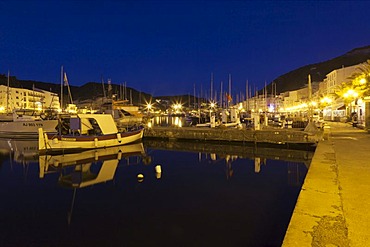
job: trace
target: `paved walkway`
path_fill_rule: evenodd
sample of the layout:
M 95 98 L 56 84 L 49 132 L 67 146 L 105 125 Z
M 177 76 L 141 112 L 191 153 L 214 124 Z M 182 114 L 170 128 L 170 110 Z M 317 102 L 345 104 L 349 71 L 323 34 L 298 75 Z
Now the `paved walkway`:
M 328 123 L 330 128 L 325 128 L 324 137 L 319 143 L 309 169 L 284 240 L 283 246 L 354 246 L 370 246 L 370 135 L 366 131 L 354 128 L 350 124 L 338 123 Z

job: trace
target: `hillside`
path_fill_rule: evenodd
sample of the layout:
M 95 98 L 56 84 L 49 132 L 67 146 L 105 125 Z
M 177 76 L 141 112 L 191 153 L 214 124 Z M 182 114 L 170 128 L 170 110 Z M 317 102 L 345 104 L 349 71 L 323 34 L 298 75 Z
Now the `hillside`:
M 307 65 L 277 77 L 273 82 L 276 83 L 276 91 L 279 93 L 298 89 L 304 87 L 307 82 L 308 74 L 311 74 L 312 82 L 319 82 L 323 80 L 328 73 L 336 69 L 354 65 L 364 62 L 370 58 L 370 46 L 359 48 L 357 48 L 350 51 L 345 54 L 327 61 Z M 102 83 L 89 82 L 81 86 L 70 86 L 74 102 L 83 101 L 88 99 L 93 100 L 104 95 Z M 26 80 L 19 80 L 14 76 L 10 76 L 10 86 L 15 87 L 31 89 L 34 87 L 58 93 L 60 92 L 60 84 L 51 83 Z M 156 98 L 149 94 L 140 92 L 133 88 L 127 87 L 126 90 L 126 99 L 132 99 L 132 104 L 144 104 L 152 99 L 153 103 Z M 176 96 L 164 96 L 160 97 L 162 100 L 166 100 L 170 102 L 181 102 L 186 105 L 194 102 L 194 98 L 193 96 L 185 95 L 180 95 Z M 112 84 L 112 93 L 117 95 L 120 91 L 120 85 Z M 0 84 L 7 85 L 7 78 L 5 74 L 0 74 Z M 271 92 L 271 84 L 270 82 L 268 91 Z M 105 90 L 107 95 L 107 85 L 105 85 Z M 67 93 L 67 89 L 64 90 L 65 94 Z M 195 99 L 196 103 L 199 99 Z
M 345 54 L 327 61 L 322 62 L 308 65 L 304 66 L 280 76 L 273 81 L 276 85 L 276 89 L 277 93 L 279 93 L 298 89 L 304 86 L 307 82 L 308 74 L 310 74 L 313 82 L 318 82 L 323 81 L 327 74 L 334 70 L 342 67 L 346 67 L 358 64 L 364 62 L 368 59 L 370 59 L 370 46 L 365 46 L 367 47 L 357 48 L 350 51 Z M 271 91 L 271 84 L 269 84 L 270 89 Z
M 104 91 L 107 96 L 108 94 L 108 85 L 105 85 L 103 91 L 103 87 L 101 83 L 93 82 L 89 82 L 81 86 L 70 86 L 70 88 L 74 103 L 76 103 L 88 100 L 94 100 L 100 98 L 104 96 Z M 36 88 L 41 89 L 60 94 L 60 84 L 27 80 L 19 80 L 14 76 L 10 76 L 9 83 L 11 87 L 31 89 Z M 155 102 L 156 98 L 149 94 L 142 92 L 138 91 L 133 88 L 127 87 L 125 91 L 126 91 L 126 96 L 125 98 L 129 100 L 132 99 L 132 103 L 135 105 L 144 105 L 148 102 Z M 168 103 L 177 102 L 181 102 L 186 105 L 188 105 L 190 99 L 190 103 L 194 103 L 194 98 L 193 96 L 185 95 L 180 95 L 176 96 L 164 96 L 159 98 L 162 100 L 170 102 Z M 120 86 L 116 84 L 112 84 L 112 94 L 115 94 L 119 95 L 123 90 Z M 3 74 L 0 74 L 0 85 L 7 85 L 7 76 Z M 67 100 L 67 95 L 68 91 L 66 87 L 64 87 L 63 90 L 65 100 Z M 198 103 L 198 97 L 195 100 Z

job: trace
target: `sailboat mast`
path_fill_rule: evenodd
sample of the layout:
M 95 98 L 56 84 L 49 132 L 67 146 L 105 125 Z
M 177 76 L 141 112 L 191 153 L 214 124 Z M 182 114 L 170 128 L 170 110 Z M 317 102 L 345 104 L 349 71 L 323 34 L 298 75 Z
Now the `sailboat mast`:
M 229 101 L 229 98 L 232 99 L 231 92 L 231 74 L 229 74 L 229 95 L 228 93 L 229 96 L 228 101 L 227 99 L 228 105 L 229 108 L 229 103 L 230 105 L 231 101 Z
M 61 109 L 63 113 L 63 66 L 61 66 L 61 80 L 60 78 L 61 82 L 60 81 L 61 85 L 61 90 L 60 88 L 61 92 L 61 101 L 60 99 L 61 103 Z
M 246 108 L 248 112 L 249 110 L 249 99 L 248 84 L 248 80 L 246 80 Z
M 266 113 L 267 109 L 267 83 L 265 80 L 264 95 L 264 110 Z
M 211 73 L 211 78 L 210 93 L 210 100 L 213 101 L 213 73 Z
M 195 82 L 193 85 L 193 95 L 194 103 L 193 107 L 195 110 L 196 100 L 196 93 Z
M 71 104 L 73 104 L 73 101 L 71 93 L 69 84 L 67 78 L 66 74 L 64 72 L 65 76 L 65 80 L 67 84 L 68 92 Z
M 220 105 L 223 109 L 223 83 L 221 80 L 220 91 Z
M 104 82 L 103 76 L 101 76 L 101 80 L 103 91 L 103 96 L 105 100 L 106 98 L 106 94 Z
M 6 113 L 10 112 L 9 111 L 9 99 L 10 87 L 9 89 L 10 85 L 10 71 L 8 70 L 7 85 L 7 91 L 6 106 Z

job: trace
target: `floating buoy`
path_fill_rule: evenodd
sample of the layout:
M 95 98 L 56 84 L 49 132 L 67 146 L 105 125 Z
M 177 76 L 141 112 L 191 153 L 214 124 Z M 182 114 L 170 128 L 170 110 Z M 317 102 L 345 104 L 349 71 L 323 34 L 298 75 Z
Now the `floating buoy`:
M 143 182 L 144 178 L 144 175 L 142 174 L 138 174 L 137 176 L 138 182 Z

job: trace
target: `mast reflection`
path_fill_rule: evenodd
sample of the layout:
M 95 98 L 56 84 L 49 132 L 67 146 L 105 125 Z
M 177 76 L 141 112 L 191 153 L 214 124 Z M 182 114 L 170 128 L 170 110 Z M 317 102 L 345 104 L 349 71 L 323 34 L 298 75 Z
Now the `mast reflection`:
M 142 143 L 136 143 L 115 147 L 97 149 L 76 153 L 60 155 L 39 155 L 39 176 L 42 180 L 46 175 L 52 173 L 59 173 L 58 184 L 63 187 L 73 189 L 71 205 L 67 218 L 68 224 L 71 224 L 73 210 L 75 202 L 77 189 L 83 188 L 113 180 L 115 175 L 116 170 L 121 160 L 125 159 L 128 165 L 130 162 L 130 158 L 135 157 L 137 158 L 137 163 L 139 163 L 140 158 L 144 159 L 148 159 L 144 147 Z M 101 164 L 100 169 L 95 169 L 94 164 L 97 163 Z
M 225 164 L 225 173 L 226 179 L 231 179 L 234 173 L 232 165 L 233 162 L 239 159 L 249 159 L 254 161 L 254 173 L 261 173 L 261 166 L 266 166 L 268 160 L 276 160 L 288 162 L 287 170 L 289 182 L 298 185 L 299 185 L 301 176 L 297 172 L 297 166 L 302 163 L 308 168 L 311 162 L 314 152 L 313 150 L 284 149 L 271 147 L 267 146 L 263 147 L 251 145 L 244 145 L 229 143 L 225 144 L 212 142 L 201 142 L 175 141 L 169 140 L 169 141 L 145 139 L 144 144 L 147 148 L 163 150 L 181 151 L 185 151 L 198 153 L 198 161 L 207 160 L 212 163 L 215 163 L 224 160 Z M 290 176 L 296 176 L 299 178 L 293 178 Z

